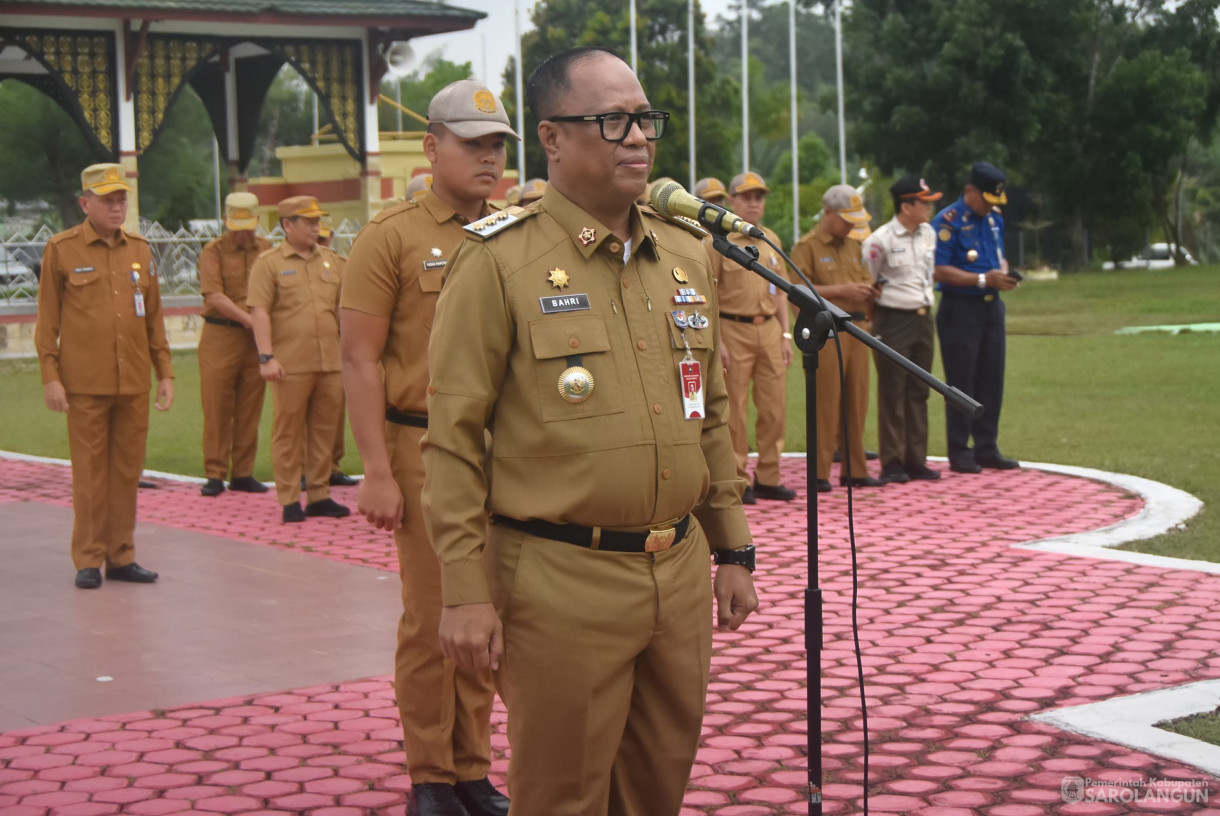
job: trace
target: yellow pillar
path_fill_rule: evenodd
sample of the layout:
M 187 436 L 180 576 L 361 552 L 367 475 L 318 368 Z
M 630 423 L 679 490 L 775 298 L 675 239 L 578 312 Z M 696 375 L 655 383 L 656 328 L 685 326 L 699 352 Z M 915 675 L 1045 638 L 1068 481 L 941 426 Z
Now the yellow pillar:
M 120 154 L 119 163 L 127 182 L 133 190 L 128 197 L 129 204 L 125 226 L 129 231 L 139 232 L 139 182 L 138 159 L 135 153 L 124 152 Z
M 385 202 L 382 197 L 382 182 L 381 157 L 379 153 L 374 154 L 370 153 L 366 157 L 365 166 L 361 173 L 361 217 L 362 223 L 366 224 L 385 207 Z

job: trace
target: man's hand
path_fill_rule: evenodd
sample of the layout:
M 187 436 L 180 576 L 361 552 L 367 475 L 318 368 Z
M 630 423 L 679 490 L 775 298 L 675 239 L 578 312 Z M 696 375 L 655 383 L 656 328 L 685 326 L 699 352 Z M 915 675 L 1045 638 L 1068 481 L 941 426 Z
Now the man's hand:
M 719 352 L 722 367 L 726 372 L 729 368 L 729 352 L 727 347 L 722 340 Z
M 721 631 L 738 629 L 750 613 L 758 608 L 759 600 L 754 588 L 751 574 L 746 567 L 732 564 L 722 564 L 716 568 L 714 580 L 714 594 L 716 599 L 718 627 Z
M 169 378 L 158 380 L 157 395 L 156 394 L 155 408 L 159 411 L 168 411 L 172 405 L 174 400 L 174 380 Z
M 790 366 L 794 358 L 794 351 L 793 340 L 786 338 L 781 338 L 781 354 L 783 365 L 786 367 Z
M 443 608 L 440 620 L 439 637 L 443 655 L 467 670 L 498 670 L 503 650 L 503 639 L 502 624 L 492 603 L 478 603 Z
M 51 410 L 62 413 L 68 413 L 68 404 L 66 396 L 66 391 L 62 383 L 58 381 L 46 383 L 44 389 L 44 396 L 47 407 Z
M 285 375 L 284 369 L 281 363 L 276 359 L 272 359 L 266 363 L 261 363 L 259 369 L 260 374 L 265 381 L 273 382 L 283 380 Z
M 993 288 L 1003 291 L 1011 290 L 1016 288 L 1019 282 L 1013 277 L 1001 270 L 994 269 L 987 272 L 985 276 L 987 285 Z
M 856 282 L 852 282 L 839 285 L 843 290 L 843 294 L 838 296 L 847 299 L 853 299 L 870 301 L 874 300 L 879 296 L 880 290 L 870 283 Z
M 390 474 L 374 474 L 366 472 L 358 490 L 357 508 L 375 528 L 390 531 L 401 526 L 404 518 L 404 500 L 400 489 Z

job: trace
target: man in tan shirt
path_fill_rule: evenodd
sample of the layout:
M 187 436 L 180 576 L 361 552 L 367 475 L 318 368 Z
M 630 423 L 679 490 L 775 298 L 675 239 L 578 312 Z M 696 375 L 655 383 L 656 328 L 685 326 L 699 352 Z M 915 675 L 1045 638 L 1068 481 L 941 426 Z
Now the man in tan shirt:
M 509 803 L 486 779 L 491 762 L 490 720 L 495 688 L 488 673 L 457 666 L 442 654 L 437 632 L 442 608 L 440 568 L 425 528 L 419 499 L 425 476 L 419 443 L 427 427 L 427 347 L 445 266 L 464 237 L 463 227 L 493 212 L 486 201 L 500 182 L 506 161 L 506 139 L 517 137 L 499 100 L 479 82 L 463 79 L 442 89 L 431 101 L 423 150 L 431 164 L 433 184 L 428 195 L 383 211 L 357 236 L 343 286 L 341 315 L 344 374 L 354 433 L 365 467 L 357 508 L 377 527 L 394 531 L 399 556 L 403 609 L 399 624 L 395 671 L 396 696 L 402 720 L 407 764 L 413 784 L 408 812 L 418 816 L 461 812 L 477 816 L 507 816 Z
M 709 554 L 719 563 L 714 582 L 720 625 L 735 630 L 758 604 L 751 577 L 753 552 L 726 422 L 727 396 L 717 350 L 716 296 L 704 248 L 691 232 L 633 204 L 644 190 L 669 114 L 652 109 L 631 67 L 609 51 L 582 47 L 549 58 L 531 76 L 529 101 L 548 162 L 548 190 L 530 209 L 513 208 L 467 226 L 467 239 L 450 259 L 429 343 L 428 429 L 424 439 L 424 515 L 439 559 L 442 591 L 441 648 L 465 670 L 494 671 L 509 713 L 509 786 L 517 813 L 677 816 L 699 742 L 711 653 L 713 581 L 709 581 Z M 711 318 L 695 326 L 675 313 L 696 306 Z
M 742 503 L 753 504 L 756 498 L 791 501 L 797 494 L 781 484 L 780 468 L 786 419 L 787 369 L 793 358 L 792 335 L 789 330 L 789 312 L 786 295 L 754 272 L 724 257 L 708 244 L 708 254 L 717 284 L 722 336 L 720 355 L 726 370 L 726 381 L 730 402 L 729 427 L 740 478 L 748 478 L 748 410 L 751 382 L 757 414 L 756 432 L 758 456 L 753 485 L 746 488 Z M 735 177 L 728 186 L 729 208 L 751 224 L 761 224 L 769 189 L 760 175 L 748 171 Z M 768 244 L 735 232 L 728 239 L 737 246 L 757 246 L 759 261 L 776 273 L 787 278 L 785 262 Z M 768 228 L 761 227 L 775 244 L 782 246 L 779 236 Z
M 274 416 L 272 450 L 277 495 L 286 523 L 302 522 L 308 516 L 345 517 L 351 510 L 331 500 L 329 481 L 334 440 L 343 405 L 343 389 L 340 371 L 338 308 L 341 269 L 339 259 L 333 252 L 316 244 L 320 217 L 325 214 L 312 196 L 294 196 L 277 204 L 285 242 L 259 256 L 251 272 L 247 302 L 251 310 L 261 376 L 272 383 L 275 412 Z M 307 484 L 307 505 L 302 512 L 300 497 L 302 470 Z
M 257 196 L 239 191 L 225 197 L 225 233 L 202 248 L 199 264 L 204 326 L 198 349 L 203 417 L 203 434 L 206 482 L 200 490 L 203 496 L 217 496 L 225 490 L 225 479 L 229 476 L 231 489 L 255 493 L 267 492 L 268 488 L 253 477 L 266 384 L 260 375 L 251 319 L 246 303 L 249 273 L 256 258 L 271 247 L 271 242 L 258 234 Z
M 147 240 L 124 229 L 130 189 L 118 164 L 95 164 L 83 170 L 80 203 L 86 222 L 51 237 L 44 251 L 39 289 L 36 340 L 46 404 L 51 410 L 66 413 L 72 465 L 74 524 L 71 546 L 77 587 L 91 589 L 101 586 L 103 564 L 109 579 L 150 584 L 159 576 L 134 562 L 134 535 L 138 485 L 145 458 L 149 416 L 150 367 L 157 376 L 156 409 L 168 411 L 174 399 L 172 362 L 162 316 L 159 282 Z
M 798 241 L 791 254 L 794 263 L 805 272 L 824 298 L 850 314 L 853 321 L 866 331 L 870 328 L 866 312 L 880 293 L 862 260 L 860 241 L 850 236 L 853 230 L 867 227 L 870 218 L 857 191 L 849 185 L 834 185 L 823 196 L 824 212 L 821 222 Z M 852 487 L 878 487 L 883 483 L 868 475 L 863 435 L 869 395 L 869 357 L 867 347 L 850 336 L 840 335 L 842 341 L 843 369 L 839 363 L 833 335 L 820 351 L 816 378 L 817 400 L 817 490 L 828 493 L 832 488 L 828 478 L 835 450 L 850 450 L 850 460 L 846 455 L 841 484 L 849 485 L 846 466 L 850 465 Z M 845 372 L 847 403 L 848 440 L 842 440 L 841 371 Z

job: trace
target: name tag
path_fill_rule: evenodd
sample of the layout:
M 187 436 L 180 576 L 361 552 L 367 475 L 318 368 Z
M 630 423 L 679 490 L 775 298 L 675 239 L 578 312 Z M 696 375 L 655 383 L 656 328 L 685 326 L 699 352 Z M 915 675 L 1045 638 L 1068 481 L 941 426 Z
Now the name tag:
M 96 268 L 92 266 L 84 267 L 75 268 L 72 270 L 74 274 L 81 274 L 93 272 Z
M 439 259 L 437 260 L 433 260 L 425 261 L 423 265 L 425 270 L 429 270 L 446 267 L 447 259 Z
M 280 274 L 283 276 L 297 274 L 298 270 L 294 269 L 284 269 L 286 270 L 281 270 Z
M 589 310 L 591 307 L 588 294 L 581 293 L 563 296 L 542 296 L 540 300 L 543 314 L 548 314 L 581 310 Z
M 906 247 L 898 246 L 891 249 L 891 254 L 898 254 L 903 253 L 907 251 Z

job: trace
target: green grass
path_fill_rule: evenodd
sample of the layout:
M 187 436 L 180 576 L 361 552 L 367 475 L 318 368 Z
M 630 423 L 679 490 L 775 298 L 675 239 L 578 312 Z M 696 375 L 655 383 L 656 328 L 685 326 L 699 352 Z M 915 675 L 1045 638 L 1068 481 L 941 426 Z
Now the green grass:
M 1197 714 L 1175 720 L 1157 723 L 1155 727 L 1215 745 L 1220 746 L 1220 708 L 1213 711 Z

